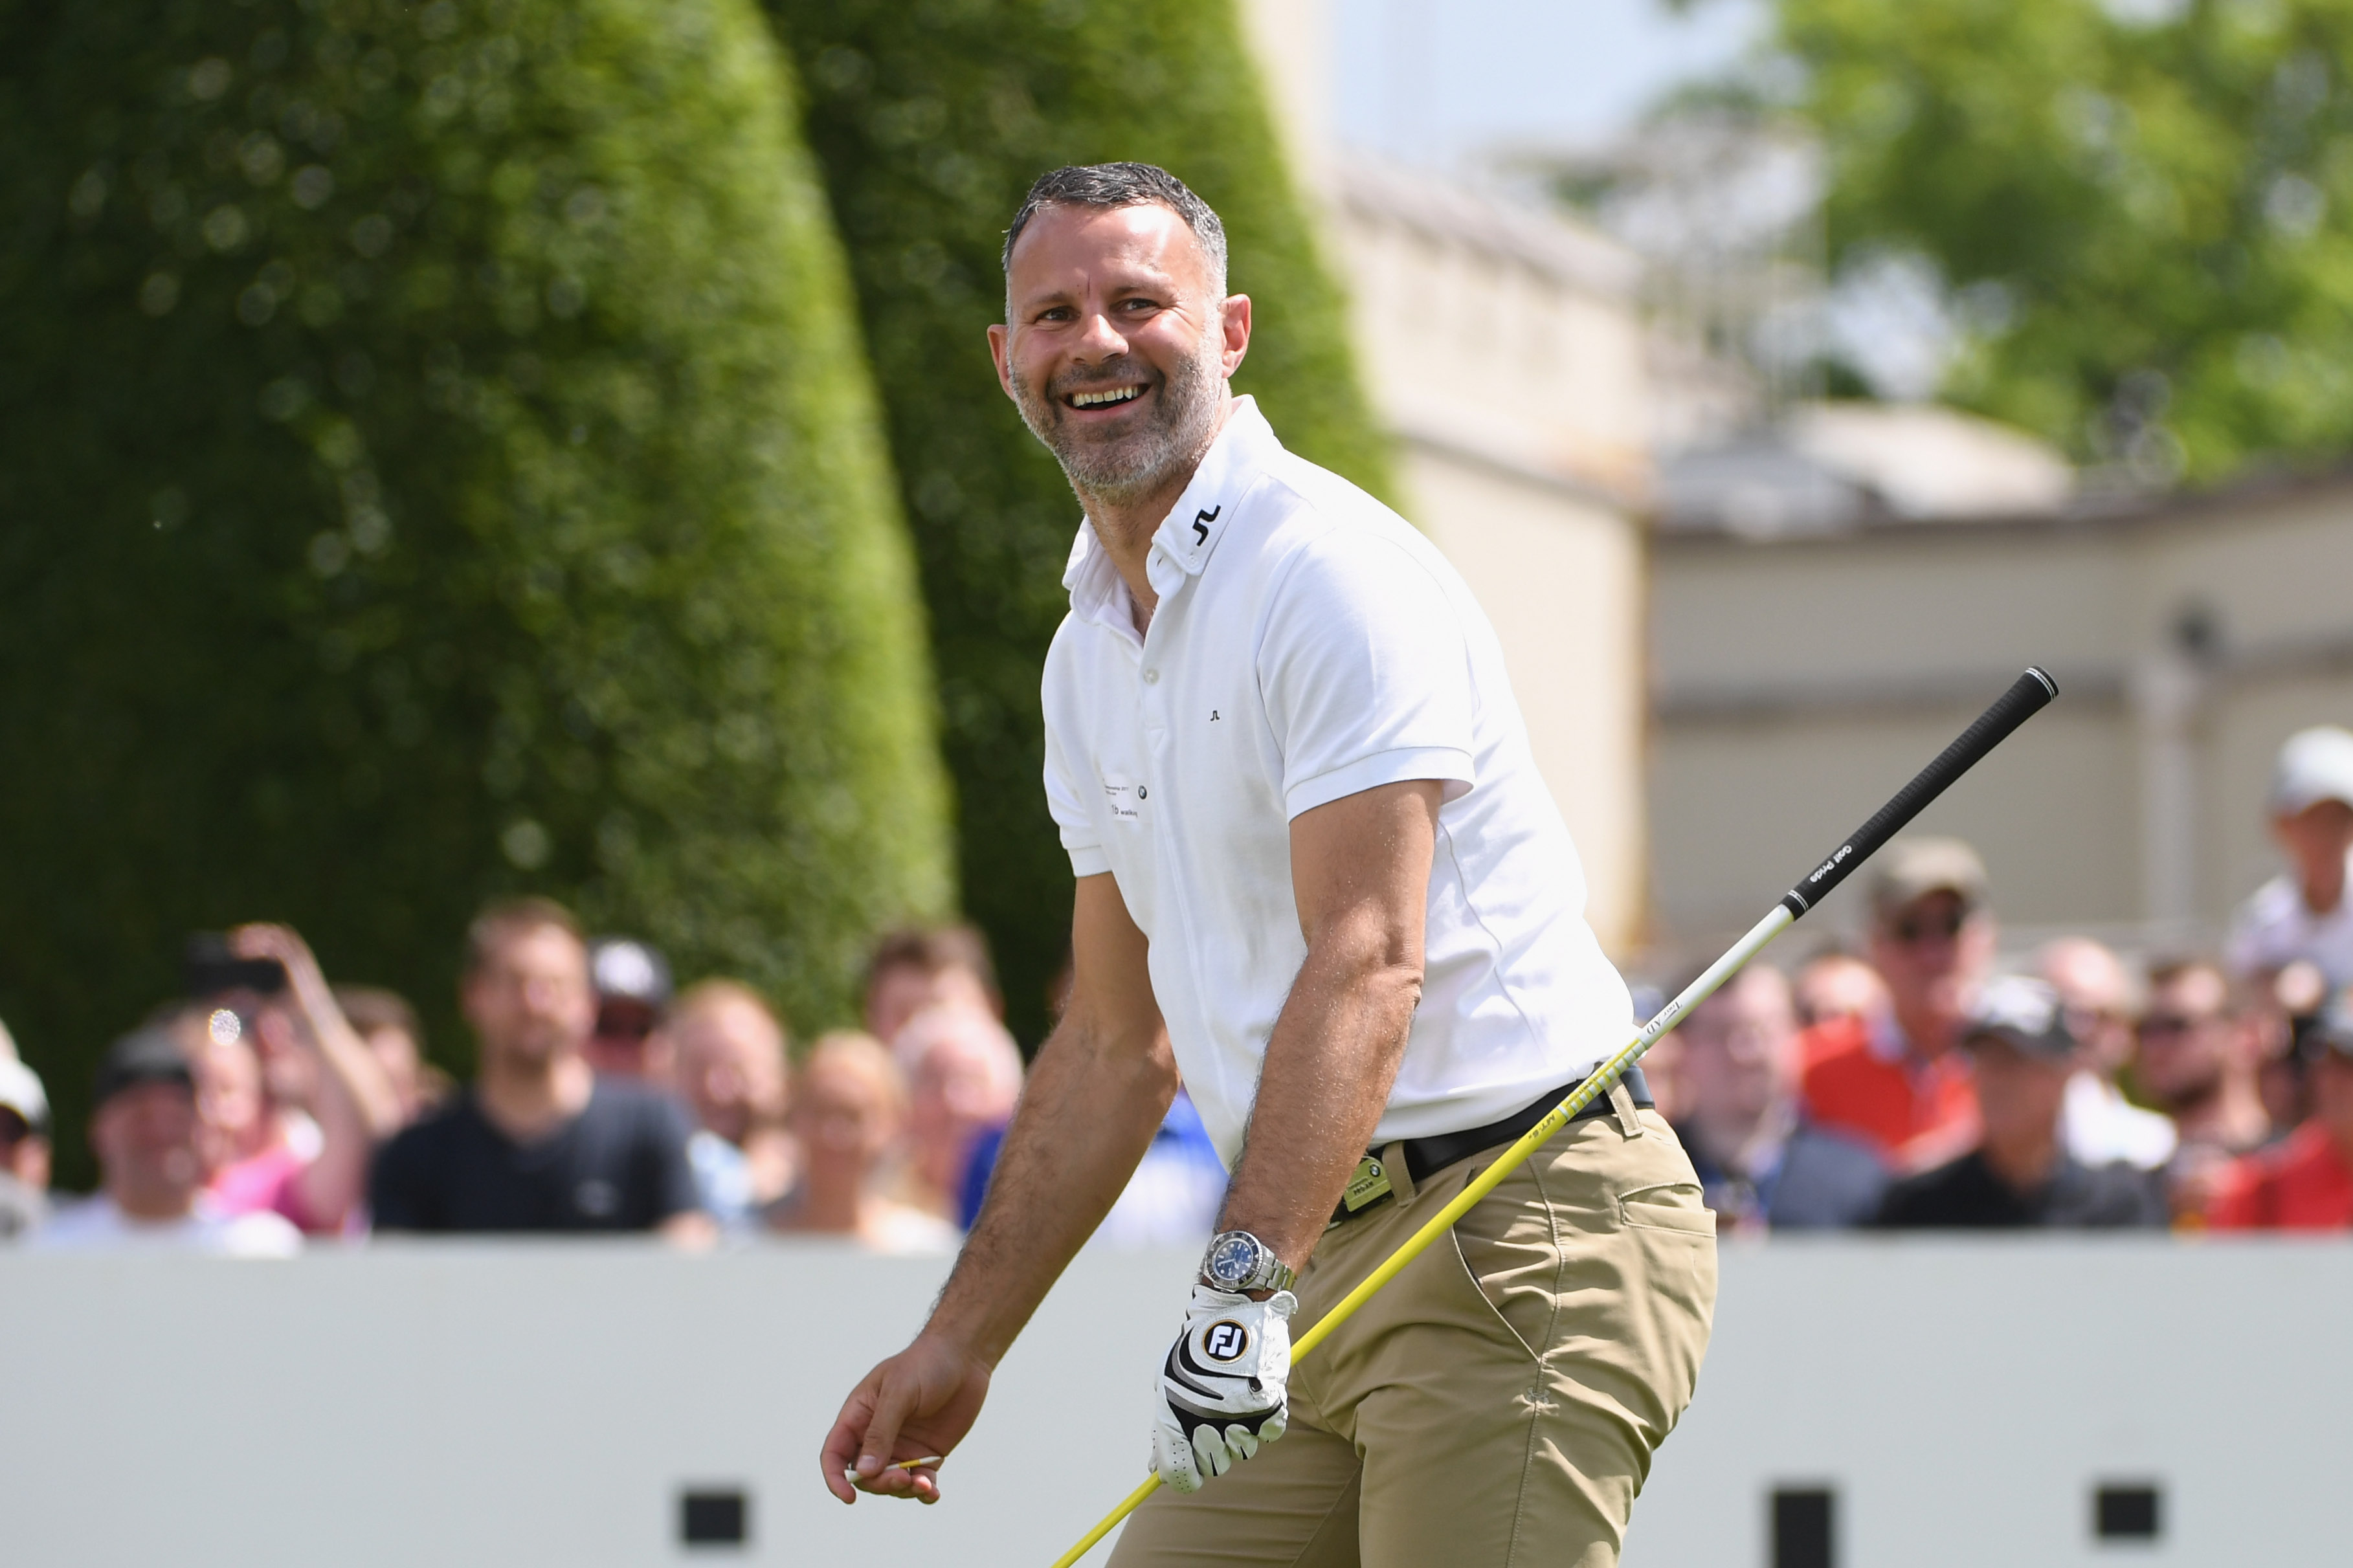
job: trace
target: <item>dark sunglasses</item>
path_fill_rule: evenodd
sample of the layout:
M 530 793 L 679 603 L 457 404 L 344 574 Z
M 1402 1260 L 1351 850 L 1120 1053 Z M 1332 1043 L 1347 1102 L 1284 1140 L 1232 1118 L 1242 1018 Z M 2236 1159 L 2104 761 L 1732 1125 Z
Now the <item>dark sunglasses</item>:
M 1931 937 L 1950 942 L 1957 938 L 1966 924 L 1968 914 L 1961 910 L 1952 910 L 1935 916 L 1907 914 L 1892 922 L 1888 932 L 1895 942 L 1906 945 L 1915 944 Z
M 2143 1039 L 2157 1037 L 2176 1037 L 2189 1035 L 2211 1020 L 2181 1015 L 2152 1015 L 2140 1021 L 2137 1033 Z

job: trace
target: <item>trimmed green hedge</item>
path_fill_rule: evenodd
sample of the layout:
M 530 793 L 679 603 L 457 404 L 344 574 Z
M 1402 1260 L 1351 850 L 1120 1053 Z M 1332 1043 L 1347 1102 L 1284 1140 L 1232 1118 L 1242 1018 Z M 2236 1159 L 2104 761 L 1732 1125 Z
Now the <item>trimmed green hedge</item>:
M 1285 444 L 1380 492 L 1389 488 L 1387 455 L 1355 379 L 1341 297 L 1320 263 L 1229 0 L 1139 0 L 1122 5 L 1037 0 L 766 0 L 807 81 L 807 125 L 849 253 L 917 548 L 939 666 L 945 748 L 957 787 L 965 906 L 996 944 L 1016 1030 L 1033 1041 L 1042 1030 L 1044 984 L 1065 952 L 1071 878 L 1044 805 L 1039 683 L 1044 652 L 1068 603 L 1059 580 L 1081 515 L 1052 458 L 1029 435 L 994 381 L 984 329 L 1002 318 L 1001 235 L 1033 178 L 1056 165 L 1134 158 L 1168 166 L 1217 208 L 1229 230 L 1232 287 L 1254 299 L 1256 337 L 1236 386 L 1256 395 Z
M 207 5 L 54 0 L 0 10 L 0 752 L 8 775 L 0 825 L 0 1011 L 74 1112 L 90 1056 L 171 986 L 181 933 L 246 918 L 287 918 L 311 936 L 332 975 L 396 984 L 426 1005 L 450 1057 L 449 1001 L 463 922 L 487 894 L 537 889 L 665 945 L 685 973 L 729 971 L 768 990 L 804 1028 L 842 1019 L 872 929 L 953 907 L 946 818 L 919 601 L 840 259 L 774 37 L 745 0 L 251 0 Z

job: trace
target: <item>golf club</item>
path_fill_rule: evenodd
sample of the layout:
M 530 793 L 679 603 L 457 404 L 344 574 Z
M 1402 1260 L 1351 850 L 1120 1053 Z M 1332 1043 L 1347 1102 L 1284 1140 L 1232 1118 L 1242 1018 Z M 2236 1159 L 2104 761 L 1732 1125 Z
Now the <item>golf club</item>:
M 1575 1089 L 1295 1342 L 1292 1354 L 1295 1364 L 1595 1099 L 1607 1093 L 1629 1067 L 1771 941 L 1815 906 L 1938 795 L 2058 694 L 2054 679 L 2039 667 L 2031 667 L 1982 715 L 1787 894 L 1732 947 L 1648 1023 L 1631 1041 L 1579 1082 Z M 1156 1472 L 1143 1482 L 1051 1566 L 1070 1568 L 1163 1483 Z

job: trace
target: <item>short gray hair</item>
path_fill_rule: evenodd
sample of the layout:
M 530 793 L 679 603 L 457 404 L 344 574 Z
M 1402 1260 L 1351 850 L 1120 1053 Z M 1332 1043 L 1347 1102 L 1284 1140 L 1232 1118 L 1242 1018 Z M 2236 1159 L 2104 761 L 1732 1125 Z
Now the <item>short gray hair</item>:
M 1213 209 L 1173 174 L 1158 166 L 1144 163 L 1120 162 L 1094 165 L 1065 166 L 1042 174 L 1030 188 L 1007 231 L 1000 260 L 1009 279 L 1010 255 L 1022 232 L 1041 209 L 1050 205 L 1077 205 L 1106 210 L 1142 205 L 1161 205 L 1173 210 L 1194 234 L 1208 261 L 1213 287 L 1221 297 L 1227 289 L 1228 246 L 1222 223 Z

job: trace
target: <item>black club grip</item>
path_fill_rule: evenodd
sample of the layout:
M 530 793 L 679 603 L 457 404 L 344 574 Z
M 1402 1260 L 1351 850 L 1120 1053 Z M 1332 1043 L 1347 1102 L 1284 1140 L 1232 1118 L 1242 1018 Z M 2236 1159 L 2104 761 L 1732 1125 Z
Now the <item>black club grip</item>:
M 2058 694 L 2054 679 L 2040 667 L 2030 667 L 2010 689 L 1780 901 L 1794 918 L 1801 918 L 1943 792 Z

